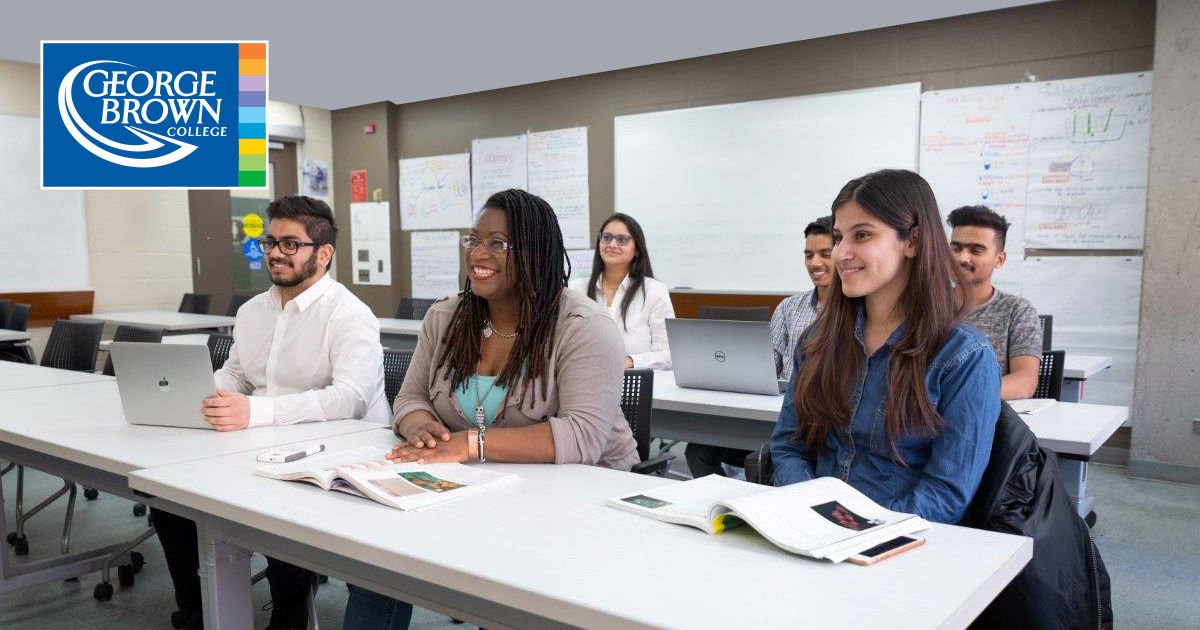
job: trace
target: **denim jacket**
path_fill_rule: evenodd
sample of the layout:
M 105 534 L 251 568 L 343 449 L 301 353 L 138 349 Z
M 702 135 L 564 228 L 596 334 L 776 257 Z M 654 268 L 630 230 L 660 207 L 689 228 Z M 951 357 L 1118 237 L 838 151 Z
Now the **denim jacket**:
M 856 360 L 860 366 L 858 380 L 850 402 L 852 417 L 848 433 L 844 428 L 830 431 L 823 447 L 810 456 L 803 443 L 793 438 L 797 427 L 797 412 L 794 397 L 795 381 L 804 352 L 796 347 L 793 377 L 770 443 L 775 485 L 780 486 L 824 476 L 837 476 L 886 508 L 916 514 L 930 521 L 954 524 L 961 520 L 987 466 L 1000 407 L 1001 377 L 991 345 L 986 337 L 970 324 L 958 323 L 926 372 L 925 383 L 931 401 L 943 418 L 943 429 L 934 437 L 901 436 L 896 445 L 904 466 L 893 460 L 885 427 L 885 405 L 889 387 L 891 348 L 904 328 L 900 326 L 874 354 L 867 357 L 863 341 L 864 313 L 860 305 L 856 326 L 857 347 L 847 348 L 847 360 Z

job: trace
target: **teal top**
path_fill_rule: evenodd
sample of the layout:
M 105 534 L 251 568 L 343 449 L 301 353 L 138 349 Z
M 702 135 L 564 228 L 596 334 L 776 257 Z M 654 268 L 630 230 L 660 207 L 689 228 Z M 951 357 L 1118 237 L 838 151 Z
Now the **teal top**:
M 483 396 L 483 407 L 485 414 L 485 427 L 490 427 L 499 412 L 507 393 L 507 388 L 500 385 L 495 384 L 498 376 L 472 375 L 454 393 L 458 404 L 470 423 L 475 424 L 475 409 L 479 396 Z

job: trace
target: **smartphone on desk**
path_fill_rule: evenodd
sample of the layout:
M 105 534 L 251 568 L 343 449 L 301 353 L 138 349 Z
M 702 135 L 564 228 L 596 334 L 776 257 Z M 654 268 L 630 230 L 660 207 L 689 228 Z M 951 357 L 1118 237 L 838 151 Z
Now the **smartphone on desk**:
M 864 566 L 870 565 L 925 544 L 925 538 L 919 538 L 907 536 L 899 536 L 846 558 L 852 563 Z

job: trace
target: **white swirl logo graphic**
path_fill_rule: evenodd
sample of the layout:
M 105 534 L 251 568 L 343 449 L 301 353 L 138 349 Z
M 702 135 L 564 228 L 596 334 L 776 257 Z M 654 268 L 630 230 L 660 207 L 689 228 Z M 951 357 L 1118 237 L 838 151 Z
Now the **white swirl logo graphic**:
M 81 64 L 69 72 L 61 82 L 58 93 L 58 102 L 59 112 L 67 130 L 81 146 L 93 154 L 109 162 L 124 166 L 139 168 L 151 168 L 171 164 L 184 158 L 196 150 L 197 146 L 128 125 L 122 125 L 132 133 L 142 139 L 145 143 L 133 145 L 116 142 L 98 133 L 85 123 L 76 108 L 72 98 L 72 88 L 76 77 L 85 69 L 93 65 L 109 63 L 137 68 L 119 61 L 102 60 Z M 174 151 L 160 156 L 144 158 L 136 158 L 119 155 L 111 152 L 93 142 L 93 138 L 100 143 L 114 149 L 135 153 L 142 153 L 156 150 L 165 146 L 160 140 L 179 146 Z

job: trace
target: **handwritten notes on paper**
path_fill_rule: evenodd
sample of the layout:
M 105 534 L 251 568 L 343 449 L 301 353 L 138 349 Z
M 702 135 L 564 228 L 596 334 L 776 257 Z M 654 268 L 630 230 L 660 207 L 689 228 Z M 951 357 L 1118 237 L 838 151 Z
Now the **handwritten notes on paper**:
M 589 198 L 587 144 L 587 128 L 579 127 L 540 132 L 528 133 L 528 181 L 529 191 L 545 199 L 556 212 L 563 235 L 565 245 L 568 249 L 589 247 Z
M 351 229 L 352 283 L 362 285 L 391 285 L 391 267 L 389 202 L 351 203 Z
M 470 227 L 472 222 L 471 203 L 470 158 L 468 153 L 406 159 L 399 160 L 400 200 L 400 212 L 401 228 L 407 230 L 462 228 Z
M 524 134 L 518 136 L 473 140 L 471 156 L 472 196 L 472 212 L 477 214 L 491 195 L 502 190 L 513 188 L 524 189 L 528 188 L 527 165 L 527 138 Z
M 459 231 L 427 231 L 411 233 L 411 267 L 412 297 L 419 298 L 436 299 L 457 294 L 460 288 L 459 277 L 459 263 L 461 250 L 459 246 Z
M 1142 247 L 1148 165 L 1151 73 L 1143 72 L 1046 82 L 927 92 L 922 96 L 921 172 L 932 185 L 944 212 L 960 205 L 983 204 L 1003 214 L 1014 223 L 1009 235 L 1009 246 L 1065 249 L 1138 249 Z

